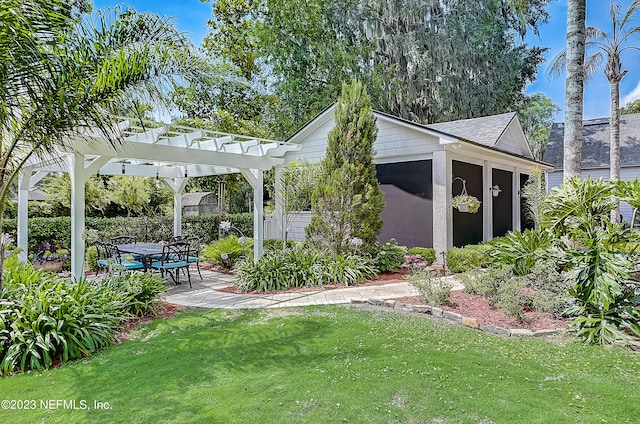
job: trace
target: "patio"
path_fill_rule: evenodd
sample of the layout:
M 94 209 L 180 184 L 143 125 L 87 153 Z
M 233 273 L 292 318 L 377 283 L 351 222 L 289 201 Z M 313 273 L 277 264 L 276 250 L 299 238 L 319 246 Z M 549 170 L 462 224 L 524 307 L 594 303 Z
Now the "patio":
M 266 294 L 239 294 L 224 292 L 219 290 L 233 285 L 235 276 L 202 269 L 202 281 L 197 277 L 192 278 L 193 289 L 189 288 L 188 284 L 174 285 L 169 281 L 169 288 L 163 300 L 170 303 L 186 306 L 213 309 L 217 308 L 226 309 L 278 308 L 285 307 L 351 303 L 352 300 L 377 298 L 384 299 L 418 295 L 417 291 L 410 283 L 406 282 L 340 288 L 328 290 L 316 289 L 288 293 Z

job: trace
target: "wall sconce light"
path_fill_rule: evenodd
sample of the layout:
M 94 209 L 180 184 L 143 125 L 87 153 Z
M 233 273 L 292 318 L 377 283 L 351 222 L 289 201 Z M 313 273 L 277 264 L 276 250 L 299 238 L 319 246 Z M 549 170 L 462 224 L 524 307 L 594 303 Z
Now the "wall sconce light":
M 493 197 L 498 197 L 499 193 L 502 191 L 498 185 L 494 185 L 489 189 Z
M 187 178 L 188 178 L 188 171 L 186 167 L 185 166 L 184 177 Z
M 122 164 L 121 173 L 124 174 L 126 173 L 125 165 L 124 161 Z
M 159 167 L 156 171 L 156 173 L 155 177 L 156 181 L 159 180 Z

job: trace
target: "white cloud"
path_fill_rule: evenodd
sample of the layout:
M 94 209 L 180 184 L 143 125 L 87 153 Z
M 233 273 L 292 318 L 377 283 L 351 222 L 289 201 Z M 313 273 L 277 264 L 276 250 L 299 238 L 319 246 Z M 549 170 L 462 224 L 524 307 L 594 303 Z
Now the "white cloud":
M 621 106 L 624 106 L 633 101 L 639 98 L 640 98 L 640 81 L 639 81 L 633 90 L 623 97 L 621 102 Z

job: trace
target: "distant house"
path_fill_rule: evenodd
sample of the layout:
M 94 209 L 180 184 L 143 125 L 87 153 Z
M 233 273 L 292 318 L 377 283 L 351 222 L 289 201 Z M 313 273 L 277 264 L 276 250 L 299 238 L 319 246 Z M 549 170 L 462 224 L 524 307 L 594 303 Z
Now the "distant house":
M 601 177 L 608 180 L 610 171 L 609 148 L 610 133 L 609 118 L 601 118 L 584 121 L 581 176 L 583 178 L 590 176 L 594 179 Z M 640 176 L 640 114 L 629 114 L 620 116 L 620 142 L 621 180 L 632 180 Z M 547 181 L 548 190 L 561 184 L 563 180 L 563 147 L 564 123 L 555 123 L 552 128 L 547 149 L 544 156 L 544 162 L 548 163 L 554 167 L 554 171 L 548 174 Z M 621 213 L 626 220 L 630 221 L 633 209 L 628 205 L 623 203 L 621 207 Z
M 182 216 L 197 216 L 209 213 L 216 213 L 218 209 L 217 202 L 217 197 L 211 192 L 197 192 L 193 193 L 187 193 L 182 195 Z
M 384 240 L 394 237 L 399 243 L 409 246 L 434 247 L 438 253 L 454 247 L 489 240 L 521 225 L 524 220 L 521 206 L 520 189 L 527 180 L 533 166 L 551 169 L 534 160 L 516 114 L 512 113 L 431 125 L 422 125 L 375 110 L 379 135 L 374 145 L 374 161 L 386 204 L 382 217 L 384 224 L 379 239 Z M 302 145 L 299 151 L 289 152 L 284 156 L 285 164 L 294 160 L 302 162 L 318 162 L 325 156 L 328 132 L 335 126 L 334 113 L 335 106 L 330 106 L 287 140 Z M 482 202 L 478 213 L 464 213 L 452 208 L 451 199 L 463 191 L 463 179 L 468 193 L 476 197 Z M 304 238 L 304 227 L 309 223 L 310 211 L 297 214 L 290 233 L 295 238 Z M 276 213 L 270 225 L 282 225 L 277 221 L 279 205 L 276 201 Z M 271 236 L 279 236 L 278 230 L 268 231 Z

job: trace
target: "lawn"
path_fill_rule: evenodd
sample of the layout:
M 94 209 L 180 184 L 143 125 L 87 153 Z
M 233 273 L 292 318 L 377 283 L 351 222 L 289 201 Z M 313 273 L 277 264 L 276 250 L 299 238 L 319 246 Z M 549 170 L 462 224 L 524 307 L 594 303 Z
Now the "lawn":
M 340 423 L 552 423 L 637 422 L 640 415 L 640 355 L 617 348 L 586 347 L 576 343 L 560 345 L 540 339 L 505 339 L 420 317 L 385 311 L 364 311 L 337 306 L 300 309 L 186 311 L 173 318 L 154 321 L 137 331 L 132 339 L 85 360 L 48 371 L 2 378 L 0 398 L 26 401 L 34 410 L 2 410 L 2 421 L 16 423 L 50 422 L 147 423 Z M 94 409 L 94 402 L 109 402 L 107 409 Z M 50 400 L 75 401 L 75 410 L 72 404 L 57 403 Z

